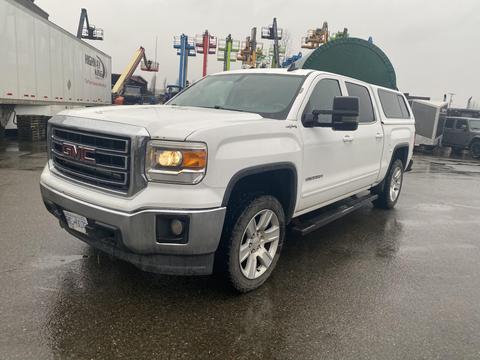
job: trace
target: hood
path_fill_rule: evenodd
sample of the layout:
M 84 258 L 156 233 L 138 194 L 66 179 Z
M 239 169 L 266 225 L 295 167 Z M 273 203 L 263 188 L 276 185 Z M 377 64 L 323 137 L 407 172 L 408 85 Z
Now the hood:
M 209 128 L 213 128 L 254 121 L 263 119 L 263 117 L 257 114 L 224 110 L 190 107 L 185 107 L 166 105 L 156 105 L 142 106 L 135 105 L 133 106 L 120 106 L 94 107 L 78 110 L 70 110 L 62 112 L 61 115 L 72 117 L 78 117 L 111 122 L 140 126 L 146 128 L 152 138 L 178 140 L 185 140 L 189 135 L 198 130 Z

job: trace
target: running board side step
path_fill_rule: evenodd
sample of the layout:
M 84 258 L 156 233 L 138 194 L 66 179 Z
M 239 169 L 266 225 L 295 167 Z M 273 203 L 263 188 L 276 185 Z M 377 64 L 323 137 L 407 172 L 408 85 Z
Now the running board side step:
M 306 235 L 318 229 L 323 226 L 340 218 L 360 208 L 369 204 L 378 198 L 378 195 L 369 194 L 361 197 L 352 197 L 333 204 L 309 214 L 300 217 L 292 221 L 291 230 L 293 234 L 300 235 Z

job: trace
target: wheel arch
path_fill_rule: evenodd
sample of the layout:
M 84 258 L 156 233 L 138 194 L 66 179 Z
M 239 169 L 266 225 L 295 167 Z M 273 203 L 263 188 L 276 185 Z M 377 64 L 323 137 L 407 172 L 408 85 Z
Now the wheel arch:
M 409 165 L 407 162 L 410 149 L 410 144 L 407 142 L 403 142 L 395 145 L 394 149 L 393 149 L 389 164 L 386 172 L 384 177 L 380 183 L 376 185 L 373 189 L 375 193 L 379 193 L 379 192 L 383 191 L 385 185 L 385 181 L 395 160 L 399 159 L 403 162 L 404 170 L 405 171 Z
M 286 221 L 288 223 L 293 215 L 296 204 L 298 182 L 298 178 L 296 166 L 290 162 L 279 162 L 254 166 L 240 170 L 231 178 L 227 186 L 222 202 L 222 206 L 228 207 L 229 203 L 242 191 L 265 191 L 270 194 L 276 196 L 284 208 Z M 271 183 L 266 181 L 274 179 Z
M 404 170 L 407 168 L 408 164 L 408 157 L 410 150 L 410 144 L 406 142 L 402 143 L 396 144 L 392 152 L 392 156 L 390 160 L 389 169 L 395 160 L 400 159 L 402 162 L 404 166 Z
M 474 136 L 471 140 L 469 144 L 470 147 L 474 142 L 480 142 L 480 136 Z

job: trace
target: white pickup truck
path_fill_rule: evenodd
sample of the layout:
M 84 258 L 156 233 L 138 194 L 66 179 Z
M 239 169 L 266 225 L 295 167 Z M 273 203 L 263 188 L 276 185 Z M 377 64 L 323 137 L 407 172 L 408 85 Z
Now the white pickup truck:
M 69 233 L 98 249 L 129 262 L 146 271 L 168 274 L 197 275 L 209 274 L 218 268 L 238 291 L 245 292 L 257 288 L 270 276 L 279 258 L 288 223 L 295 232 L 305 234 L 367 203 L 383 208 L 393 208 L 399 198 L 404 173 L 411 161 L 415 132 L 412 112 L 402 93 L 334 74 L 309 70 L 259 69 L 226 72 L 208 76 L 191 86 L 164 105 L 109 107 L 65 111 L 48 121 L 49 160 L 41 176 L 41 191 L 46 207 Z

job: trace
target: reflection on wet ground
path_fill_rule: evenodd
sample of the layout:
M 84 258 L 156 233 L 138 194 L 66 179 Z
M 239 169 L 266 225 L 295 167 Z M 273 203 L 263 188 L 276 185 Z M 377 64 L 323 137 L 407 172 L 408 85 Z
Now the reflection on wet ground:
M 305 237 L 287 236 L 286 246 L 272 279 L 256 292 L 241 296 L 231 293 L 217 277 L 171 277 L 144 273 L 129 265 L 98 253 L 59 229 L 54 219 L 43 209 L 38 188 L 40 170 L 47 159 L 44 150 L 37 151 L 18 147 L 17 151 L 0 150 L 0 288 L 1 358 L 38 359 L 42 358 L 105 359 L 111 358 L 228 359 L 276 358 L 281 359 L 393 359 L 434 358 L 457 359 L 477 358 L 480 351 L 480 243 L 479 237 L 480 193 L 479 161 L 422 155 L 416 156 L 413 171 L 406 175 L 404 189 L 397 209 L 390 211 L 364 208 Z
M 47 156 L 46 149 L 46 142 L 19 142 L 12 140 L 4 139 L 0 139 L 0 169 L 38 170 L 41 170 L 45 164 Z

